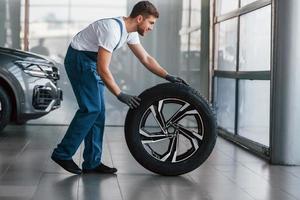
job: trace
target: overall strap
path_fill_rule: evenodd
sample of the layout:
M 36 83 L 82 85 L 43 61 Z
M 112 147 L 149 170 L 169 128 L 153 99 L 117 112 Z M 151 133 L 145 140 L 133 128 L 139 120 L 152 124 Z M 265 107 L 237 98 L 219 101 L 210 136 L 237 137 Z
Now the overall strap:
M 119 42 L 118 42 L 116 46 L 113 50 L 113 51 L 118 47 L 120 43 L 122 38 L 123 28 L 122 23 L 119 19 L 115 18 L 110 18 L 113 19 L 119 24 L 121 33 L 120 36 Z

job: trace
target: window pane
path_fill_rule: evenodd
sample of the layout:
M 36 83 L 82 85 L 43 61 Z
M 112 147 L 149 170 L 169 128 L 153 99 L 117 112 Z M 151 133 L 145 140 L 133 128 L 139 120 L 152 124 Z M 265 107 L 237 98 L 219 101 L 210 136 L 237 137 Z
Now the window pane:
M 191 27 L 200 26 L 201 12 L 201 1 L 197 0 L 192 0 L 191 3 Z
M 234 133 L 235 113 L 235 80 L 233 79 L 221 78 L 215 78 L 214 103 L 216 108 L 217 114 L 217 118 L 218 126 L 219 126 L 228 131 Z
M 189 25 L 189 0 L 183 0 L 182 7 L 182 17 L 181 24 L 183 28 L 187 28 Z
M 260 81 L 240 80 L 239 83 L 239 102 L 238 125 L 238 134 L 242 136 L 265 145 L 269 147 L 269 126 L 270 104 L 270 81 Z
M 182 36 L 181 34 L 180 41 L 180 48 L 181 52 L 182 52 L 184 53 L 182 54 L 186 54 L 188 50 L 188 34 L 183 34 Z M 185 57 L 187 55 L 183 56 Z
M 1 47 L 20 48 L 20 3 L 21 2 L 17 1 L 0 0 L 0 45 Z
M 201 77 L 203 73 L 201 68 L 200 65 L 200 51 L 196 51 L 190 51 L 186 53 L 185 58 L 186 59 L 185 62 L 186 67 L 184 68 L 179 68 L 181 69 L 181 73 L 190 86 L 198 89 L 199 90 L 200 85 L 201 87 Z
M 125 11 L 124 7 L 118 7 L 110 8 L 98 6 L 91 7 L 89 6 L 85 6 L 78 7 L 80 6 L 75 6 L 70 8 L 70 20 L 73 21 L 79 22 L 81 21 L 86 22 L 86 24 L 92 23 L 92 22 L 102 18 L 105 18 L 117 16 L 125 16 L 126 14 L 126 9 Z M 80 15 L 77 13 L 85 13 L 84 15 Z
M 183 0 L 182 5 L 182 13 L 181 26 L 181 30 L 179 31 L 180 37 L 180 49 L 183 53 L 183 57 L 185 58 L 186 54 L 187 56 L 189 35 L 187 34 L 187 30 L 189 27 L 189 0 Z
M 116 7 L 126 7 L 127 5 L 127 1 L 125 0 L 105 1 L 107 0 L 87 0 L 89 1 L 81 0 L 70 0 L 70 2 L 72 5 L 73 6 L 95 6 L 108 7 L 106 8 L 112 10 Z
M 38 0 L 30 0 L 30 6 L 39 5 L 47 5 L 45 6 L 52 5 L 67 5 L 69 4 L 69 0 L 42 0 L 44 1 Z M 23 2 L 22 2 L 23 4 L 25 3 Z
M 238 8 L 238 0 L 217 0 L 216 3 L 216 13 L 217 15 L 221 15 L 229 12 L 234 10 Z
M 200 54 L 200 40 L 201 36 L 200 38 L 201 34 L 200 36 L 201 33 L 199 29 L 198 31 L 192 32 L 190 36 L 190 50 L 193 51 L 198 51 Z
M 63 63 L 63 59 L 65 55 L 65 53 L 69 45 L 69 37 L 41 37 L 43 36 L 39 37 L 31 38 L 29 41 L 29 51 L 32 52 L 47 56 L 52 56 L 50 57 L 55 58 L 56 61 L 59 61 L 57 60 L 58 58 L 60 62 Z
M 241 0 L 241 7 L 242 7 L 253 2 L 258 1 L 256 0 Z
M 270 63 L 271 49 L 270 51 L 271 43 L 271 6 L 268 6 L 242 16 L 241 19 L 240 43 L 240 53 L 239 70 L 243 71 L 270 70 Z
M 63 6 L 64 7 L 56 6 L 31 6 L 30 9 L 30 22 L 51 22 L 62 21 L 66 22 L 68 18 L 68 8 Z
M 34 5 L 67 5 L 69 4 L 69 0 L 42 0 L 44 1 L 38 0 L 30 0 L 30 4 L 31 6 Z
M 233 18 L 235 19 L 228 20 L 220 23 L 216 28 L 215 57 L 215 61 L 216 69 L 221 70 L 226 70 L 235 71 L 236 69 L 236 62 L 237 40 L 237 18 Z

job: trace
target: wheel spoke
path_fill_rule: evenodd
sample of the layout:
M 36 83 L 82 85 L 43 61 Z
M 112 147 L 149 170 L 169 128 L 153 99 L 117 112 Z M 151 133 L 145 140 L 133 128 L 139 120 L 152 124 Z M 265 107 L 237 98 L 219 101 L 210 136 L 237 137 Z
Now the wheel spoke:
M 198 143 L 199 145 L 199 140 L 194 137 L 191 137 L 190 134 L 186 134 L 186 133 L 182 131 L 178 131 L 180 132 L 178 133 L 184 137 L 189 140 L 192 147 L 193 151 L 197 150 L 199 146 Z
M 162 161 L 166 161 L 167 159 L 167 161 L 176 162 L 177 152 L 178 141 L 177 136 L 175 137 L 173 137 L 170 142 L 169 147 L 166 153 L 164 154 L 160 160 Z
M 153 114 L 155 120 L 159 126 L 160 128 L 163 132 L 164 133 L 166 133 L 165 126 L 165 120 L 162 113 L 163 104 L 163 100 L 159 100 L 157 104 L 154 104 L 150 106 L 151 113 Z
M 166 122 L 167 126 L 169 123 L 176 123 L 186 116 L 189 115 L 199 115 L 197 111 L 198 110 L 192 109 L 192 108 L 189 103 L 185 103 L 174 115 L 170 117 L 170 119 Z
M 160 132 L 156 133 L 149 133 L 142 129 L 141 128 L 139 132 L 142 136 L 141 142 L 144 144 L 146 144 L 158 142 L 168 139 L 169 139 L 169 136 L 166 135 Z
M 177 127 L 180 132 L 187 137 L 191 138 L 192 139 L 202 140 L 203 138 L 203 136 L 196 132 L 192 130 L 190 130 L 186 128 L 179 124 L 177 124 Z
M 162 158 L 161 157 L 161 155 L 159 154 L 154 150 L 153 149 L 149 144 L 144 144 L 146 148 L 147 146 L 150 151 L 152 156 L 153 156 L 158 159 Z

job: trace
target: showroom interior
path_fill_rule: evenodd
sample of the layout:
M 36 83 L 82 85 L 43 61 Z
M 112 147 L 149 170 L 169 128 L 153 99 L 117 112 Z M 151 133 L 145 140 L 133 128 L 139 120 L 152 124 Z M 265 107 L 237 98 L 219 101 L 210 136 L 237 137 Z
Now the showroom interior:
M 0 132 L 0 200 L 55 199 L 99 199 L 107 200 L 159 199 L 254 200 L 287 200 L 300 199 L 300 133 L 300 91 L 298 46 L 300 1 L 293 0 L 151 0 L 160 13 L 153 30 L 144 37 L 139 36 L 142 45 L 168 72 L 182 78 L 211 104 L 217 124 L 217 140 L 211 154 L 199 167 L 192 171 L 178 176 L 163 176 L 147 170 L 136 161 L 127 147 L 124 135 L 124 126 L 128 106 L 119 102 L 117 98 L 106 89 L 105 93 L 106 111 L 105 129 L 102 158 L 103 162 L 118 169 L 116 175 L 102 174 L 74 175 L 64 170 L 50 159 L 51 154 L 64 135 L 78 107 L 72 88 L 64 67 L 64 60 L 68 47 L 73 36 L 88 25 L 98 19 L 128 15 L 138 0 L 117 0 L 113 1 L 95 0 L 0 0 L 0 47 L 25 51 L 43 56 L 51 60 L 59 71 L 59 79 L 57 83 L 63 95 L 60 105 L 46 114 L 35 119 L 10 123 Z M 147 71 L 125 44 L 114 53 L 109 67 L 117 83 L 122 91 L 137 95 L 149 88 L 167 81 Z M 73 158 L 76 163 L 81 164 L 84 144 L 82 144 Z M 4 104 L 0 101 L 0 119 L 2 114 Z M 6 77 L 0 74 L 1 87 Z M 10 54 L 11 50 L 6 50 L 5 54 Z M 16 107 L 14 102 L 12 108 Z

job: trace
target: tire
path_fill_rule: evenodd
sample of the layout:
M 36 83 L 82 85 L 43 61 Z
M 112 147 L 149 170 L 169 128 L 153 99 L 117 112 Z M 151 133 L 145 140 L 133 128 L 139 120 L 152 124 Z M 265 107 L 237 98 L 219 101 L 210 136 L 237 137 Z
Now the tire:
M 0 133 L 5 127 L 5 126 L 9 123 L 11 114 L 12 108 L 9 96 L 7 94 L 4 89 L 0 86 Z
M 147 169 L 155 173 L 163 175 L 172 176 L 179 175 L 190 172 L 200 166 L 210 155 L 215 145 L 217 135 L 216 130 L 216 122 L 214 113 L 206 99 L 201 96 L 199 92 L 192 88 L 183 84 L 163 83 L 146 90 L 139 95 L 141 102 L 140 106 L 136 109 L 129 109 L 125 121 L 125 136 L 126 142 L 131 153 L 138 163 Z

